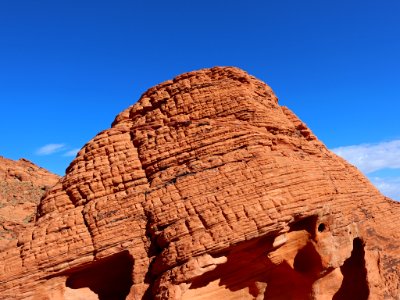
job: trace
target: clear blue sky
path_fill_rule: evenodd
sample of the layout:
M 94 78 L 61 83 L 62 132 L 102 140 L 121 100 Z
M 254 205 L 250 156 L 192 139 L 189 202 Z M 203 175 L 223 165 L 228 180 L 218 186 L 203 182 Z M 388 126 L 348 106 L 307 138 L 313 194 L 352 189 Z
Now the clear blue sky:
M 62 0 L 40 1 L 0 0 L 0 91 L 1 107 L 0 130 L 0 155 L 14 159 L 24 157 L 61 175 L 72 158 L 66 153 L 82 146 L 98 132 L 109 127 L 116 114 L 135 102 L 146 89 L 181 73 L 215 65 L 230 65 L 240 67 L 266 82 L 274 89 L 282 104 L 292 109 L 331 149 L 350 145 L 371 144 L 361 146 L 371 151 L 383 143 L 400 140 L 399 114 L 400 107 L 400 0 L 330 1 L 313 0 L 309 1 L 286 0 L 280 1 L 219 1 L 108 1 Z M 385 166 L 376 170 L 368 169 L 370 178 L 400 180 L 400 168 L 387 162 Z M 58 144 L 58 151 L 54 146 L 38 152 L 40 148 L 49 144 Z M 389 151 L 400 151 L 396 145 Z

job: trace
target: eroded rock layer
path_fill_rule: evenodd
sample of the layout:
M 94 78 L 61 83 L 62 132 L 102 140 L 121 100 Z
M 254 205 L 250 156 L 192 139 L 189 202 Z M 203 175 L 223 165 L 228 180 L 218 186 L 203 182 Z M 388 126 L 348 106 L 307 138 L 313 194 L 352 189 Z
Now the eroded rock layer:
M 41 201 L 34 226 L 19 236 L 17 245 L 0 253 L 0 299 L 386 299 L 399 298 L 399 262 L 400 258 L 398 226 L 400 213 L 398 203 L 382 196 L 358 170 L 328 150 L 289 109 L 279 106 L 277 98 L 267 85 L 239 69 L 217 67 L 184 74 L 148 90 L 137 103 L 117 116 L 111 128 L 100 133 L 83 147 L 69 167 L 65 176 Z

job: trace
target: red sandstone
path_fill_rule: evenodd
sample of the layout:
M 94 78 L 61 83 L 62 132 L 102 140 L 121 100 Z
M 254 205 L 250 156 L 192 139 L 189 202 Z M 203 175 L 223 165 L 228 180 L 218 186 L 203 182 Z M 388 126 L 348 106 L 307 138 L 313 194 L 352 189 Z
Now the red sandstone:
M 399 204 L 385 197 L 354 167 L 328 150 L 288 108 L 279 106 L 277 98 L 267 85 L 239 69 L 217 67 L 184 74 L 148 90 L 137 103 L 117 116 L 111 128 L 100 133 L 83 147 L 68 169 L 66 174 L 41 200 L 34 225 L 20 234 L 17 243 L 0 252 L 0 299 L 331 299 L 396 299 L 400 297 Z
M 0 250 L 9 247 L 16 246 L 18 236 L 25 228 L 34 225 L 36 210 L 40 200 L 44 193 L 58 181 L 59 177 L 53 174 L 25 159 L 21 159 L 17 161 L 7 159 L 0 156 Z

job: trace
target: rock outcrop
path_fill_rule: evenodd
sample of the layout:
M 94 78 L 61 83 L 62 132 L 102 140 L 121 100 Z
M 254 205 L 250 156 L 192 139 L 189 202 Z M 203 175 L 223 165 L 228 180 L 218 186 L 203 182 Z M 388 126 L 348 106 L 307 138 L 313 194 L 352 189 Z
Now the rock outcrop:
M 8 246 L 16 246 L 17 238 L 19 234 L 26 228 L 34 224 L 36 210 L 41 197 L 44 195 L 45 191 L 52 187 L 59 180 L 59 176 L 53 174 L 25 159 L 21 159 L 17 161 L 4 158 L 0 156 L 0 250 Z
M 41 200 L 34 225 L 19 235 L 17 245 L 0 252 L 0 299 L 321 299 L 398 299 L 400 295 L 399 204 L 385 197 L 354 167 L 328 150 L 288 108 L 279 106 L 277 98 L 267 85 L 238 69 L 217 67 L 184 74 L 148 90 L 137 103 L 117 116 L 111 128 L 100 133 L 83 147 L 69 167 L 66 174 Z

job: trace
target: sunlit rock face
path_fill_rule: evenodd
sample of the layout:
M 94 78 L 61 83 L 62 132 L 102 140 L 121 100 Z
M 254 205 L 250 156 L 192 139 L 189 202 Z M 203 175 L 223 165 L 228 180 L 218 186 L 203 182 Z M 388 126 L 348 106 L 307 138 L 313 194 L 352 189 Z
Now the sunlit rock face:
M 100 133 L 83 147 L 59 183 L 49 191 L 41 201 L 34 226 L 19 235 L 17 244 L 0 252 L 0 299 L 319 299 L 395 299 L 399 297 L 400 244 L 398 231 L 400 212 L 398 204 L 381 195 L 358 170 L 328 150 L 288 108 L 279 106 L 277 98 L 267 85 L 239 69 L 230 67 L 218 67 L 184 74 L 147 90 L 137 103 L 117 116 L 111 128 Z
M 16 247 L 18 235 L 26 229 L 34 224 L 36 212 L 41 198 L 47 190 L 54 186 L 59 179 L 59 176 L 55 175 L 25 159 L 20 159 L 16 161 L 0 156 L 0 250 L 10 247 Z

